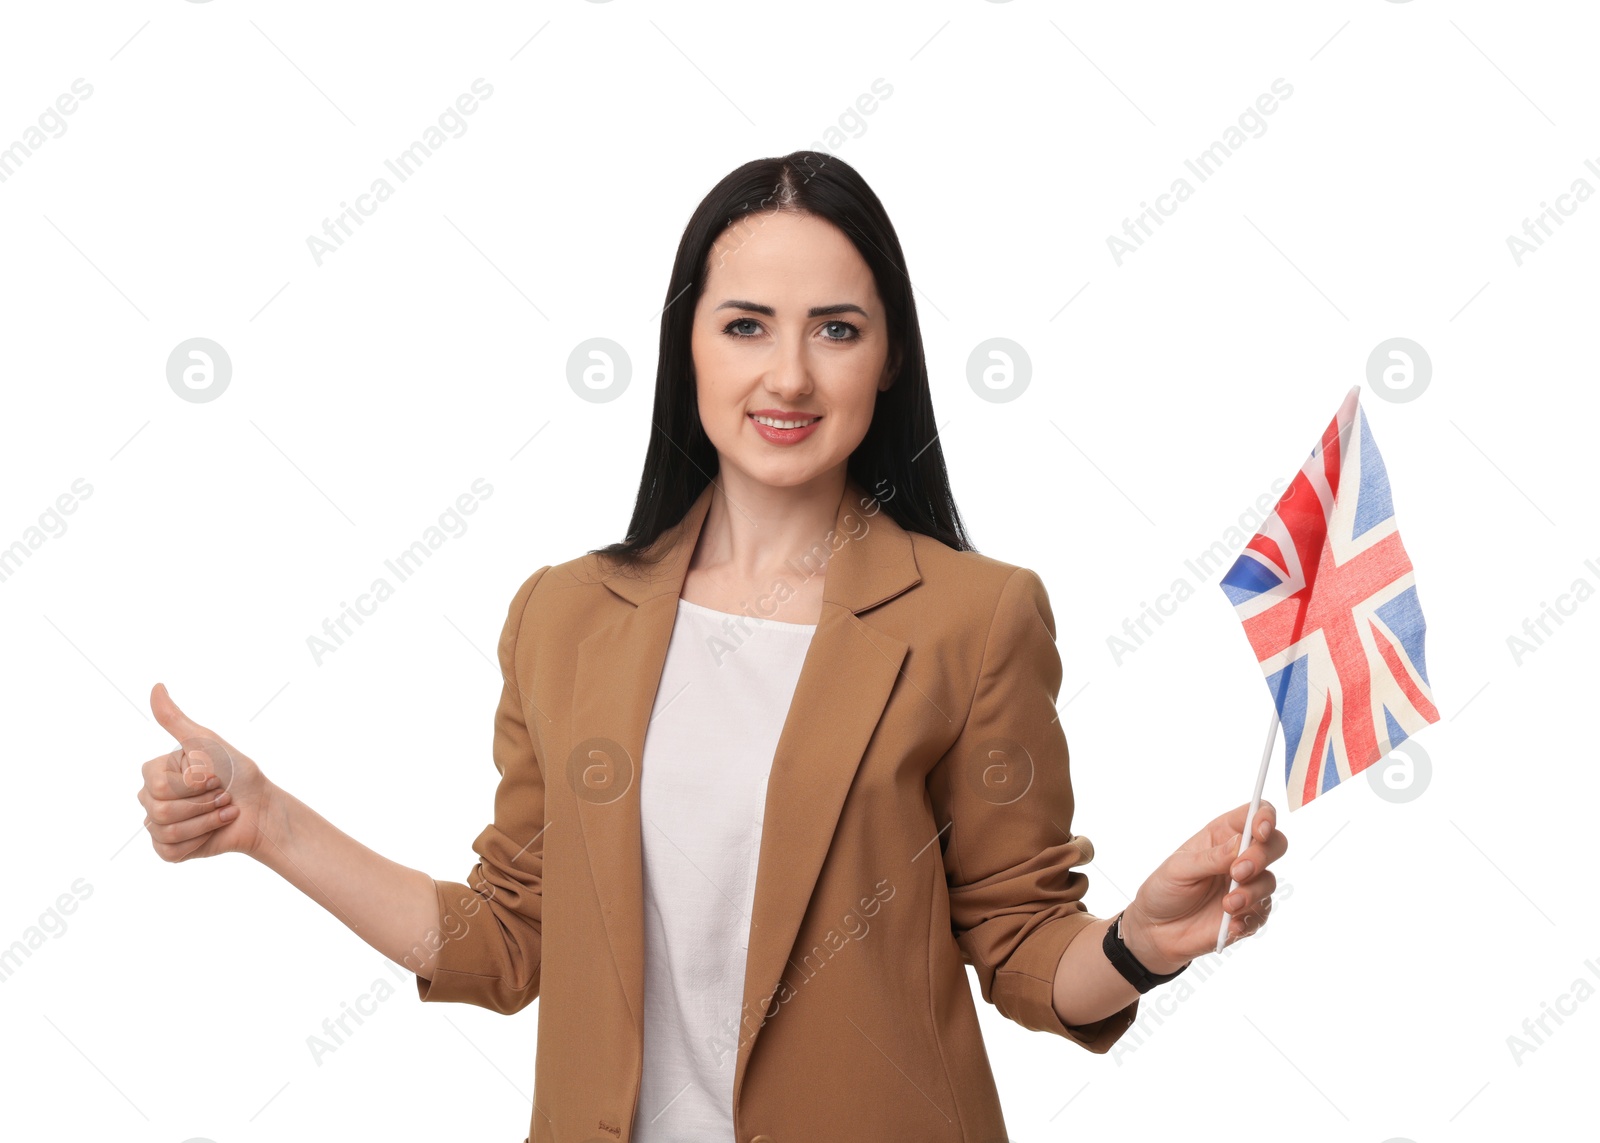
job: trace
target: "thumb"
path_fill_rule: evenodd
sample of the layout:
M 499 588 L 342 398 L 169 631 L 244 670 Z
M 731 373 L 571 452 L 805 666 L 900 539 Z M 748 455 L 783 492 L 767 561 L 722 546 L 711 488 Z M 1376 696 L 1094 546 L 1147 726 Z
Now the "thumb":
M 1239 853 L 1243 833 L 1235 833 L 1219 844 L 1186 853 L 1181 873 L 1190 881 L 1205 881 L 1219 874 L 1227 875 Z
M 159 724 L 181 743 L 188 739 L 200 737 L 210 737 L 209 732 L 186 716 L 172 699 L 163 683 L 158 682 L 152 689 L 150 700 L 151 710 Z
M 1214 864 L 1208 872 L 1214 875 L 1218 873 L 1231 879 L 1231 868 L 1238 859 L 1243 846 L 1244 836 L 1242 831 L 1234 834 L 1223 843 L 1213 848 Z
M 215 736 L 184 714 L 171 697 L 162 683 L 156 683 L 152 690 L 150 700 L 151 710 L 159 724 L 178 741 L 180 747 L 178 768 L 192 785 L 202 785 L 214 772 L 210 755 L 201 747 L 215 741 Z

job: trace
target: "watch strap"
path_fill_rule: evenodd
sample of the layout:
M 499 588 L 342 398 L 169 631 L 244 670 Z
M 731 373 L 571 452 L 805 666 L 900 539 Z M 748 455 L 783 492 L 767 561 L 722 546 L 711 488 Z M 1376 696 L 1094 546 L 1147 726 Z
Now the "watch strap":
M 1107 958 L 1123 977 L 1142 994 L 1163 983 L 1170 981 L 1185 971 L 1188 966 L 1187 962 L 1175 971 L 1167 974 L 1152 973 L 1143 966 L 1124 943 L 1120 932 L 1123 913 L 1119 912 L 1105 932 L 1101 946 Z

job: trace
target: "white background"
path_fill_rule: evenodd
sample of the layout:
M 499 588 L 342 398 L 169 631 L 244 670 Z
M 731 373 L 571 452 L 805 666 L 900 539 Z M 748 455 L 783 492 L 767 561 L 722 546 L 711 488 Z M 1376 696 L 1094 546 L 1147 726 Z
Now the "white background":
M 93 891 L 0 987 L 5 1117 L 50 1138 L 142 1140 L 521 1139 L 528 1124 L 537 1015 L 427 1005 L 339 922 L 247 858 L 163 864 L 141 826 L 139 764 L 174 745 L 147 710 L 154 682 L 362 842 L 437 877 L 463 878 L 491 806 L 495 644 L 511 595 L 531 571 L 623 537 L 644 452 L 666 275 L 685 220 L 712 183 L 745 160 L 821 144 L 860 170 L 886 204 L 909 257 L 953 487 L 980 551 L 1040 571 L 1055 607 L 1080 830 L 1096 843 L 1088 907 L 1110 916 L 1172 848 L 1250 793 L 1270 703 L 1237 619 L 1211 581 L 1118 664 L 1106 643 L 1274 481 L 1293 474 L 1353 384 L 1383 452 L 1428 624 L 1427 665 L 1443 719 L 1418 735 L 1432 778 L 1413 801 L 1385 801 L 1362 775 L 1290 816 L 1280 778 L 1266 787 L 1291 841 L 1268 929 L 1145 1000 L 1146 1019 L 1115 1056 L 1094 1056 L 979 1009 L 1013 1139 L 1504 1140 L 1582 1110 L 1600 1033 L 1600 927 L 1592 910 L 1593 656 L 1600 604 L 1588 600 L 1518 663 L 1506 640 L 1580 578 L 1600 588 L 1600 539 L 1593 524 L 1594 323 L 1600 202 L 1563 199 L 1572 215 L 1519 265 L 1506 239 L 1600 164 L 1595 22 L 1584 4 L 1311 3 L 1104 9 L 1044 2 L 758 5 L 694 3 L 275 4 L 215 2 L 8 6 L 0 26 L 0 147 L 20 139 L 79 77 L 94 90 L 0 185 L 3 310 L 0 548 L 20 539 L 80 477 L 93 492 L 0 588 L 7 757 L 0 948 L 20 939 L 78 878 Z M 469 524 L 321 666 L 305 641 L 480 476 L 494 487 Z M 481 76 L 494 87 L 466 126 L 320 266 L 306 242 Z M 619 400 L 581 401 L 566 383 L 568 352 L 590 336 L 623 344 L 635 372 Z M 222 344 L 234 373 L 217 401 L 181 401 L 166 382 L 167 355 L 192 336 Z M 1024 346 L 1032 381 L 1018 401 L 986 402 L 967 384 L 967 355 L 992 336 Z M 1367 381 L 1368 354 L 1391 336 L 1424 346 L 1433 375 L 1414 401 L 1385 401 Z M 1185 169 L 1282 77 L 1293 93 L 1205 183 Z M 1195 192 L 1120 266 L 1106 240 L 1182 175 Z M 338 1051 L 315 1062 L 306 1039 L 381 979 L 398 988 Z M 1583 978 L 1585 996 L 1519 1063 L 1507 1040 Z M 869 117 L 846 115 L 877 78 L 893 87 Z

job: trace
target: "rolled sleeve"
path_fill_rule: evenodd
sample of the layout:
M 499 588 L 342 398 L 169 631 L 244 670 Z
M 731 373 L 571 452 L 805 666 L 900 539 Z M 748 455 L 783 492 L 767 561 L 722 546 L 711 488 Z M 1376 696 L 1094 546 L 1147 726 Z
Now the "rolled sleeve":
M 1135 1021 L 1139 1000 L 1090 1025 L 1064 1024 L 1052 1003 L 1055 972 L 1068 945 L 1096 920 L 1083 903 L 1088 877 L 1078 868 L 1094 859 L 1092 841 L 1072 832 L 1074 804 L 1066 739 L 1055 708 L 1062 676 L 1053 616 L 1042 580 L 1028 568 L 1016 568 L 1003 585 L 990 626 L 970 711 L 962 732 L 930 776 L 929 786 L 939 824 L 948 826 L 943 854 L 954 938 L 978 977 L 983 998 L 1009 1019 L 1029 1029 L 1063 1036 L 1098 1054 L 1105 1053 Z
M 512 600 L 497 651 L 504 684 L 494 718 L 493 761 L 501 777 L 495 795 L 494 817 L 471 845 L 479 859 L 463 882 L 434 880 L 441 925 L 432 938 L 436 953 L 431 979 L 416 977 L 419 999 L 425 1002 L 464 1002 L 508 1014 L 521 1010 L 539 995 L 542 942 L 544 790 L 542 770 L 524 714 L 526 699 L 519 677 L 517 647 L 534 588 L 548 566 L 529 576 Z

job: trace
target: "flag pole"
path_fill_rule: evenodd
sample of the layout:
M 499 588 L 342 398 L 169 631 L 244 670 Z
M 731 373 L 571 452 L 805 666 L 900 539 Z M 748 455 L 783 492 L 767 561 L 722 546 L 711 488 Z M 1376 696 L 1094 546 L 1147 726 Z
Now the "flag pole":
M 1242 833 L 1239 853 L 1242 854 L 1251 842 L 1253 824 L 1260 802 L 1279 726 L 1278 710 L 1274 702 L 1271 717 L 1257 777 L 1244 829 Z M 1226 944 L 1231 915 L 1225 909 L 1222 916 L 1215 949 L 1218 953 L 1222 952 Z M 1238 881 L 1230 876 L 1229 894 L 1238 887 Z

